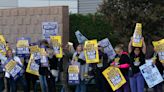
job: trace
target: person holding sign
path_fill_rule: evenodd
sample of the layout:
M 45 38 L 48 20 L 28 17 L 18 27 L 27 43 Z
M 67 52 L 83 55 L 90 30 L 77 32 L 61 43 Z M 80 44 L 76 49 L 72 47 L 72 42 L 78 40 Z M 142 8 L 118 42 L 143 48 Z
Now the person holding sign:
M 27 83 L 28 87 L 28 91 L 30 91 L 31 86 L 33 90 L 35 87 L 36 82 L 39 78 L 38 79 L 39 75 L 39 72 L 38 74 L 39 67 L 38 63 L 40 59 L 40 55 L 39 48 L 37 43 L 30 43 L 30 52 L 31 54 L 29 58 L 28 56 L 24 57 L 24 65 L 26 69 L 25 76 Z M 31 85 L 32 83 L 32 87 Z
M 23 87 L 24 92 L 28 92 L 27 85 L 27 84 L 23 76 L 23 74 L 17 75 L 15 75 L 19 77 L 16 79 L 14 79 L 14 76 L 13 76 L 16 71 L 20 69 L 19 66 L 17 66 L 20 65 L 20 67 L 23 67 L 23 65 L 19 57 L 13 55 L 12 51 L 10 48 L 8 51 L 7 49 L 6 55 L 9 62 L 7 63 L 12 62 L 14 63 L 14 61 L 17 65 L 15 65 L 14 70 L 13 69 L 9 72 L 7 74 L 10 79 L 9 84 L 10 82 L 10 89 L 11 91 L 9 92 L 17 92 L 17 84 L 20 83 Z
M 132 73 L 130 77 L 130 84 L 131 92 L 144 92 L 144 79 L 140 71 L 139 67 L 144 64 L 145 64 L 145 58 L 146 50 L 146 46 L 144 40 L 144 38 L 142 38 L 143 46 L 141 47 L 132 47 L 132 43 L 133 39 L 132 37 L 130 43 L 129 41 L 128 51 L 130 55 L 131 64 L 131 68 L 129 69 L 132 69 Z
M 161 75 L 164 75 L 164 72 L 163 71 L 164 71 L 164 63 L 160 61 L 159 55 L 158 54 L 161 52 L 159 51 L 160 47 L 162 48 L 163 46 L 159 46 L 159 48 L 157 48 L 156 46 L 154 46 L 154 55 L 152 56 L 153 62 L 157 67 Z M 161 83 L 153 87 L 154 92 L 163 92 L 162 83 Z M 161 55 L 160 57 L 162 57 L 162 54 L 160 54 Z M 159 53 L 158 53 L 159 52 Z
M 128 53 L 123 51 L 123 47 L 121 43 L 119 46 L 118 44 L 115 48 L 116 55 L 113 62 L 111 63 L 111 67 L 112 66 L 116 67 L 120 69 L 127 82 L 120 88 L 117 90 L 115 91 L 118 92 L 130 92 L 129 85 L 129 81 L 128 83 L 129 79 L 128 74 L 130 63 L 130 58 L 128 57 Z
M 106 68 L 108 64 L 107 65 L 108 59 L 107 53 L 106 55 L 103 51 L 103 49 L 99 44 L 98 48 L 99 56 L 99 61 L 101 62 L 97 63 L 93 63 L 91 64 L 92 68 L 92 71 L 94 75 L 96 84 L 97 88 L 98 86 L 99 91 L 103 92 L 107 92 L 106 87 L 106 85 L 104 84 L 106 84 L 104 80 L 106 79 L 104 78 L 102 73 L 105 68 Z
M 56 92 L 56 90 L 54 86 L 56 83 L 57 82 L 59 81 L 59 72 L 62 72 L 63 71 L 62 66 L 60 66 L 62 63 L 62 59 L 58 59 L 56 56 L 56 53 L 54 51 L 52 46 L 51 46 L 47 49 L 48 55 L 48 59 L 50 67 L 51 76 L 50 77 L 50 81 L 47 83 L 52 85 L 48 85 L 49 87 L 50 92 Z
M 77 85 L 76 88 L 75 92 L 86 92 L 85 77 L 84 79 L 85 70 L 84 72 L 85 68 L 85 63 L 84 59 L 81 59 L 79 58 L 81 54 L 82 56 L 82 52 L 84 56 L 83 50 L 83 46 L 80 44 L 79 44 L 76 49 L 76 51 L 73 55 L 73 57 L 71 63 L 73 65 L 77 65 L 79 69 L 79 73 L 76 75 L 78 75 L 76 79 L 79 79 L 75 81 L 79 81 L 80 82 L 75 84 Z
M 46 40 L 42 40 L 40 43 L 41 51 L 40 50 L 41 55 L 41 58 L 39 64 L 39 76 L 40 74 L 39 78 L 41 86 L 42 92 L 48 92 L 48 90 L 47 77 L 49 72 L 48 67 L 49 67 L 48 58 L 47 59 L 48 53 L 47 55 L 46 49 L 47 49 L 49 45 L 47 41 Z

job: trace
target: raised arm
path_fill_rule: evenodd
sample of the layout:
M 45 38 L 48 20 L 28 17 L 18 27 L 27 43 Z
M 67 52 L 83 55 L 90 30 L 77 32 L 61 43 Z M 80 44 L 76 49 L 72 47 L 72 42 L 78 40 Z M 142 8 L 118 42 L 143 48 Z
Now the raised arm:
M 131 53 L 132 51 L 132 41 L 133 39 L 132 36 L 128 46 L 128 52 Z
M 146 45 L 143 37 L 142 40 L 142 44 L 143 42 L 142 51 L 145 55 L 146 53 Z

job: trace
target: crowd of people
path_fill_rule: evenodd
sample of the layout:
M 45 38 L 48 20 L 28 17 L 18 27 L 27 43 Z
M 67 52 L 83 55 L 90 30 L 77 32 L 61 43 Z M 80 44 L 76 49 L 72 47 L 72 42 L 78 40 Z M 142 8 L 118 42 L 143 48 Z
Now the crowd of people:
M 64 65 L 64 68 L 68 69 L 69 65 L 78 65 L 80 70 L 79 75 L 80 80 L 79 84 L 73 85 L 69 85 L 69 83 L 65 84 L 68 85 L 71 91 L 69 92 L 87 92 L 88 87 L 86 82 L 90 76 L 93 76 L 98 92 L 113 92 L 110 86 L 105 78 L 102 73 L 107 67 L 111 66 L 116 67 L 120 69 L 127 82 L 121 87 L 115 91 L 118 92 L 144 92 L 144 89 L 146 84 L 142 74 L 139 68 L 141 65 L 145 64 L 146 46 L 144 39 L 143 37 L 142 39 L 142 43 L 143 43 L 142 47 L 134 47 L 132 46 L 132 42 L 133 38 L 131 38 L 131 39 L 128 46 L 128 52 L 124 51 L 123 46 L 122 44 L 116 45 L 114 49 L 116 53 L 116 55 L 114 59 L 113 60 L 109 60 L 107 55 L 104 51 L 102 46 L 98 45 L 98 50 L 100 63 L 87 64 L 86 61 L 84 53 L 85 47 L 84 49 L 83 44 L 79 44 L 75 46 L 76 50 L 74 52 L 73 47 L 72 45 L 71 49 L 69 45 L 62 49 L 64 53 L 62 58 L 58 58 L 56 57 L 56 53 L 54 52 L 52 44 L 45 40 L 39 41 L 38 45 L 40 46 L 38 47 L 44 47 L 45 49 L 44 55 L 40 55 L 45 57 L 43 57 L 35 60 L 39 67 L 39 76 L 28 73 L 25 71 L 28 65 L 29 60 L 31 56 L 21 57 L 17 56 L 16 52 L 14 52 L 12 48 L 8 45 L 7 48 L 6 54 L 7 60 L 11 60 L 11 59 L 21 66 L 24 70 L 24 72 L 19 75 L 17 79 L 12 78 L 10 74 L 5 70 L 2 62 L 1 61 L 0 74 L 0 92 L 3 92 L 4 89 L 6 89 L 6 92 L 17 92 L 17 87 L 22 86 L 22 90 L 25 92 L 30 92 L 31 88 L 35 92 L 37 92 L 36 83 L 39 81 L 41 89 L 42 92 L 57 92 L 56 90 L 57 88 L 56 83 L 61 80 L 62 74 L 64 70 L 63 67 Z M 152 63 L 156 65 L 161 75 L 163 75 L 164 67 L 160 61 L 155 48 L 154 49 L 154 50 L 150 57 L 150 58 L 154 58 Z M 163 92 L 162 87 L 162 83 L 161 83 L 153 87 L 154 91 L 155 92 Z M 64 62 L 67 62 L 66 66 L 65 64 Z M 66 59 L 64 60 L 64 58 L 68 58 Z M 68 81 L 68 77 L 67 75 L 67 79 Z M 3 82 L 6 81 L 5 83 Z

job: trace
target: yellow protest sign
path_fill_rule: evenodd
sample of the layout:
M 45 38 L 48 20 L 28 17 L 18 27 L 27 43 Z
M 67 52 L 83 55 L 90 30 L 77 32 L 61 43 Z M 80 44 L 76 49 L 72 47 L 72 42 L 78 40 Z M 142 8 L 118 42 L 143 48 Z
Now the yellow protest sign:
M 89 41 L 85 41 L 84 48 L 84 52 L 86 60 L 86 63 L 99 63 L 99 59 L 98 48 L 97 40 L 87 40 Z
M 32 54 L 31 53 L 30 59 L 27 66 L 26 71 L 28 73 L 39 76 L 39 71 L 38 73 L 39 67 L 39 65 L 35 63 L 34 59 L 34 55 Z
M 69 73 L 79 73 L 79 69 L 78 65 L 69 65 L 68 72 Z
M 142 24 L 140 23 L 136 23 L 135 31 L 134 32 L 133 37 L 132 46 L 137 47 L 142 47 Z
M 19 48 L 24 47 L 28 47 L 29 45 L 29 41 L 27 40 L 18 40 L 17 43 L 17 48 L 18 48 L 21 47 Z
M 3 35 L 0 35 L 0 43 L 6 44 L 6 43 L 5 39 Z
M 111 66 L 109 67 L 102 72 L 106 79 L 110 85 L 113 91 L 115 91 L 125 84 L 126 82 L 126 81 L 119 68 L 116 68 Z
M 164 39 L 162 39 L 158 41 L 153 41 L 153 44 L 156 51 L 158 53 L 159 59 L 163 64 L 164 62 Z
M 62 58 L 63 57 L 63 53 L 61 45 L 62 43 L 62 37 L 60 36 L 50 36 L 51 41 L 53 45 L 53 48 L 57 58 Z
M 6 53 L 6 48 L 7 50 L 6 46 L 7 48 L 6 43 L 4 36 L 2 35 L 0 35 L 0 54 L 1 52 L 4 56 Z
M 16 64 L 16 62 L 11 60 L 11 61 L 8 62 L 5 66 L 6 71 L 9 72 L 13 69 Z
M 35 46 L 30 46 L 30 52 L 33 53 L 40 52 L 40 49 L 38 45 L 33 45 Z

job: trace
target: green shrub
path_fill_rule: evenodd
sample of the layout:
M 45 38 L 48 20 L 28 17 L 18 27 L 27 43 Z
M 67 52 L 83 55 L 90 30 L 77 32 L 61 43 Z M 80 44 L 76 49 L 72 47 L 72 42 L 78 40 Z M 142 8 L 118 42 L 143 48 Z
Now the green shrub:
M 108 39 L 109 37 L 109 39 L 114 46 L 118 41 L 119 36 L 115 35 L 109 22 L 107 22 L 104 16 L 99 14 L 90 14 L 86 15 L 76 14 L 71 14 L 70 17 L 70 41 L 74 43 L 77 43 L 78 42 L 76 36 L 75 37 L 75 32 L 78 30 L 85 36 L 89 39 L 97 39 L 98 41 L 103 39 L 107 37 Z

